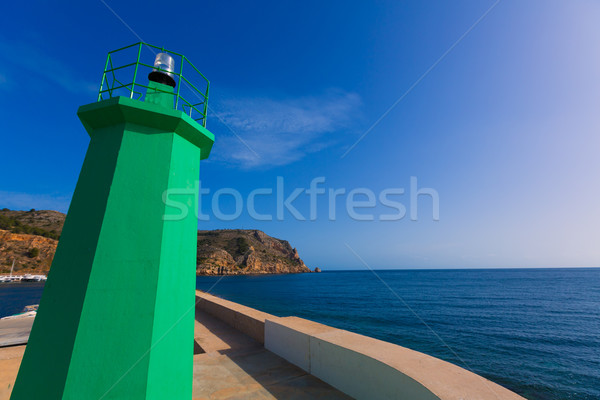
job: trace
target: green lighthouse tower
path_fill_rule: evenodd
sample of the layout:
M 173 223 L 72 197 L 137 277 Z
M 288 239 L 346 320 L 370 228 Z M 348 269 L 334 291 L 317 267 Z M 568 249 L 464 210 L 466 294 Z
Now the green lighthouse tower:
M 208 81 L 183 55 L 143 43 L 138 43 L 109 53 L 97 102 L 80 107 L 77 114 L 91 139 L 72 200 L 11 399 L 16 400 L 51 399 L 192 399 L 195 286 L 199 161 L 208 157 L 215 137 L 206 128 Z M 178 193 L 178 208 L 168 206 L 171 193 Z M 150 50 L 154 65 L 142 55 Z M 119 57 L 125 60 L 116 66 Z

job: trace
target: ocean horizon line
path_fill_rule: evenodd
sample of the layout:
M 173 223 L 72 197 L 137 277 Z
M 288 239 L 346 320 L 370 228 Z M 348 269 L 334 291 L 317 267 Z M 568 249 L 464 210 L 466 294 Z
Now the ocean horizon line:
M 364 268 L 348 269 L 325 269 L 321 268 L 321 273 L 332 272 L 357 272 L 374 271 L 378 272 L 395 271 L 453 271 L 486 270 L 543 270 L 550 269 L 555 270 L 586 269 L 600 269 L 600 266 L 576 266 L 568 267 L 562 266 L 560 267 L 442 267 L 420 268 L 376 268 L 368 269 Z

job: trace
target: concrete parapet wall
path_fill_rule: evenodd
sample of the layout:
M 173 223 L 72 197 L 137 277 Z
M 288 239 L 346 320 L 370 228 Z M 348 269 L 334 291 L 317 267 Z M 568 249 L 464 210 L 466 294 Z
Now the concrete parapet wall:
M 311 339 L 315 334 L 331 331 L 335 331 L 336 329 L 322 324 L 296 317 L 288 317 L 284 318 L 268 318 L 265 323 L 265 347 L 269 350 L 310 373 L 311 371 Z
M 196 291 L 196 307 L 216 317 L 231 326 L 261 343 L 264 343 L 264 329 L 265 321 L 268 317 L 274 319 L 278 317 L 259 311 L 200 291 Z
M 267 318 L 265 324 L 265 347 L 269 350 L 356 399 L 475 400 L 524 400 L 520 396 L 482 377 L 450 363 L 394 344 L 295 317 Z
M 390 365 L 375 358 L 370 354 L 368 345 L 360 349 L 355 349 L 348 347 L 343 343 L 332 342 L 317 335 L 310 338 L 310 348 L 311 368 L 310 373 L 337 388 L 357 399 L 406 399 L 439 400 L 439 397 L 421 383 L 399 370 Z M 332 333 L 339 334 L 340 330 Z
M 357 399 L 464 400 L 525 400 L 522 397 L 482 377 L 450 363 L 397 345 L 296 317 L 278 317 L 197 291 L 198 307 L 264 344 L 265 348 L 343 392 Z

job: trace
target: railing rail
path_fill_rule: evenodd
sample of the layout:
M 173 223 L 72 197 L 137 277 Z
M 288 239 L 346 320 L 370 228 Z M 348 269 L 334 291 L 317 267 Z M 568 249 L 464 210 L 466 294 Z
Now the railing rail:
M 167 49 L 142 42 L 138 42 L 109 52 L 106 61 L 98 94 L 98 102 L 107 98 L 125 95 L 133 99 L 141 100 L 144 94 L 142 88 L 149 89 L 148 82 L 143 74 L 144 71 L 151 71 L 156 68 L 152 65 L 147 63 L 142 52 L 144 48 L 149 49 L 154 55 L 160 52 L 168 53 L 174 58 L 179 67 L 174 71 L 167 71 L 158 67 L 157 71 L 168 72 L 176 81 L 176 92 L 163 91 L 154 87 L 152 89 L 173 95 L 174 103 L 174 108 L 180 110 L 205 127 L 208 108 L 208 99 L 210 82 L 184 55 Z M 126 54 L 128 50 L 136 50 L 135 62 L 129 61 L 135 56 Z M 117 64 L 116 57 L 127 57 L 127 62 Z M 129 68 L 133 71 L 128 73 Z

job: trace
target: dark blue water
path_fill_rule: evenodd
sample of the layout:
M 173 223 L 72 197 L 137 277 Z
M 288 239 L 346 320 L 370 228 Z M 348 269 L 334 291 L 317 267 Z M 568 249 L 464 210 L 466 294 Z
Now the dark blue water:
M 382 280 L 369 271 L 267 276 L 205 277 L 198 277 L 197 287 L 233 301 L 280 316 L 294 315 L 398 344 L 438 357 L 484 376 L 530 399 L 600 399 L 600 269 L 513 269 L 509 270 L 412 270 L 376 271 Z
M 530 399 L 600 399 L 600 269 L 558 269 L 514 270 L 446 270 L 376 271 L 385 284 L 370 271 L 268 276 L 198 277 L 197 287 L 233 301 L 280 316 L 294 315 L 398 344 L 441 358 L 484 376 Z M 0 317 L 18 312 L 26 305 L 38 303 L 44 284 L 29 283 L 25 284 L 0 284 Z
M 5 316 L 12 315 L 22 312 L 26 305 L 30 305 L 39 304 L 44 286 L 44 282 L 20 282 L 18 283 L 0 283 L 0 318 Z

